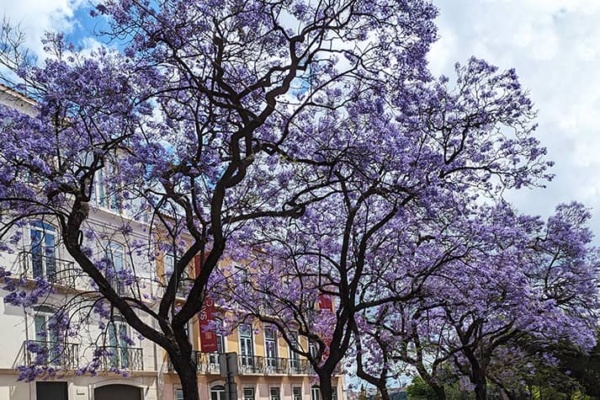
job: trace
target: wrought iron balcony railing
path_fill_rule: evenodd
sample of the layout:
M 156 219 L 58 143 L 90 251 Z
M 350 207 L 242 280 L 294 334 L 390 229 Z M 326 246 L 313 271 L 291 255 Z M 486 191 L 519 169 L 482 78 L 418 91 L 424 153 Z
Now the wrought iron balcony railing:
M 240 375 L 265 374 L 265 375 L 280 374 L 306 375 L 312 373 L 308 360 L 255 356 L 237 355 L 238 371 Z M 220 375 L 219 358 L 219 353 L 202 353 L 198 351 L 194 351 L 192 355 L 195 359 L 197 366 L 197 371 L 199 374 Z M 174 372 L 173 366 L 169 359 L 167 367 L 169 372 Z
M 302 359 L 288 359 L 288 374 L 300 375 L 311 374 L 312 371 L 310 367 L 308 360 Z
M 144 369 L 143 362 L 143 352 L 141 348 L 124 347 L 114 346 L 103 346 L 104 355 L 101 360 L 101 368 L 104 370 L 119 370 L 124 369 L 140 371 Z
M 203 353 L 197 352 L 198 367 L 198 371 L 202 373 L 209 374 L 220 374 L 219 353 L 215 352 L 209 353 Z
M 288 374 L 288 359 L 284 358 L 268 357 L 264 357 L 265 369 L 266 374 Z
M 265 372 L 264 363 L 264 358 L 259 356 L 243 355 L 238 355 L 238 367 L 240 375 L 249 374 L 260 374 Z
M 197 367 L 197 372 L 200 373 L 205 372 L 204 370 L 205 364 L 204 360 L 206 359 L 208 354 L 202 353 L 199 351 L 194 350 L 192 353 L 192 357 L 195 358 L 196 363 Z M 176 371 L 169 357 L 168 361 L 167 370 L 172 373 Z M 215 373 L 219 374 L 218 354 L 216 358 L 216 366 Z
M 28 340 L 23 343 L 24 365 L 37 365 L 52 366 L 60 368 L 64 370 L 73 370 L 77 368 L 79 359 L 78 345 L 73 343 L 55 342 L 35 340 Z
M 53 255 L 45 255 L 41 253 L 28 251 L 30 252 L 20 252 L 19 259 L 22 273 L 29 279 L 44 279 L 51 283 L 72 288 L 75 287 L 77 277 L 81 274 L 75 268 L 74 262 L 57 258 Z

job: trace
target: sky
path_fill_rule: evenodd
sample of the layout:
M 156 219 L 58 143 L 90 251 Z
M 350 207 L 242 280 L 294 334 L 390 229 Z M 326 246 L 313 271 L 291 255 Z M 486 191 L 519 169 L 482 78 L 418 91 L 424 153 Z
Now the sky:
M 600 245 L 600 23 L 600 1 L 594 0 L 434 0 L 440 11 L 438 22 L 440 40 L 433 46 L 430 56 L 430 68 L 436 74 L 451 74 L 456 61 L 463 63 L 471 56 L 483 58 L 502 69 L 515 68 L 523 86 L 528 89 L 538 111 L 538 125 L 537 136 L 548 149 L 549 159 L 556 161 L 553 171 L 557 177 L 542 190 L 521 190 L 508 196 L 523 212 L 548 216 L 557 204 L 577 200 L 591 208 L 593 215 L 592 226 L 596 235 L 596 243 Z
M 471 56 L 483 58 L 502 69 L 515 68 L 524 87 L 528 88 L 539 112 L 537 136 L 548 149 L 550 159 L 557 163 L 553 170 L 557 177 L 544 190 L 524 190 L 509 194 L 509 198 L 521 211 L 533 214 L 549 215 L 558 203 L 577 200 L 591 208 L 594 214 L 592 225 L 597 237 L 595 242 L 600 245 L 600 155 L 600 103 L 600 0 L 432 0 L 441 10 L 437 21 L 440 38 L 430 53 L 430 68 L 436 75 L 443 74 L 452 76 L 454 62 L 464 63 Z M 97 45 L 89 36 L 97 26 L 88 19 L 88 0 L 0 0 L 0 13 L 19 24 L 27 34 L 29 46 L 34 50 L 41 51 L 39 38 L 46 29 L 63 30 L 85 47 Z

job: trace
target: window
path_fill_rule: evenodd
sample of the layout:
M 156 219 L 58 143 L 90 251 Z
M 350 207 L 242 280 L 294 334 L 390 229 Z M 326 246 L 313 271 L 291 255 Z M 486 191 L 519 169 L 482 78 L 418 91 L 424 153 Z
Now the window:
M 314 384 L 311 388 L 311 400 L 321 400 L 321 394 L 319 386 L 315 385 Z
M 195 342 L 195 336 L 193 335 L 194 329 L 193 331 L 194 320 L 190 320 L 184 327 L 184 330 L 188 339 L 193 346 Z
M 163 260 L 164 266 L 164 281 L 165 285 L 168 285 L 170 279 L 175 269 L 175 265 L 178 259 L 171 253 L 166 253 Z M 176 297 L 182 298 L 186 298 L 189 291 L 191 287 L 191 283 L 190 278 L 186 270 L 180 275 L 180 280 L 177 285 Z
M 270 399 L 268 400 L 280 400 L 280 388 L 278 387 L 271 387 L 270 390 Z
M 110 181 L 106 176 L 116 176 L 115 168 L 109 165 L 103 170 L 97 170 L 94 180 L 94 190 L 92 196 L 92 200 L 99 206 L 115 211 L 119 211 L 120 209 L 119 202 L 116 193 L 115 183 Z
M 110 366 L 117 368 L 129 368 L 130 364 L 130 359 L 129 346 L 130 342 L 128 326 L 123 320 L 119 318 L 109 322 L 108 329 L 108 346 L 107 350 L 110 352 L 109 357 Z
M 298 347 L 298 334 L 295 332 L 290 332 L 290 338 L 291 342 L 289 348 L 289 353 L 290 373 L 300 373 L 300 362 L 299 355 L 291 348 Z
M 293 387 L 292 388 L 292 400 L 302 400 L 302 394 L 301 387 L 299 386 L 295 386 Z
M 243 400 L 255 400 L 255 391 L 253 387 L 244 387 L 243 390 Z
M 331 399 L 333 400 L 337 400 L 337 388 L 336 386 L 332 386 Z
M 34 318 L 35 342 L 42 351 L 45 352 L 45 361 L 49 364 L 57 365 L 62 361 L 60 360 L 62 344 L 59 343 L 60 339 L 60 327 L 57 326 L 55 318 L 56 318 L 54 310 L 46 306 L 40 306 L 36 308 L 36 312 Z
M 316 343 L 311 341 L 310 343 L 309 341 L 309 352 L 311 356 L 312 357 L 316 359 L 316 358 L 318 354 L 318 347 Z
M 217 353 L 209 353 L 209 362 L 214 365 L 218 366 L 219 362 L 218 358 L 218 354 L 225 354 L 225 341 L 223 336 L 218 329 L 223 326 L 223 321 L 217 317 L 215 320 L 217 327 L 217 331 L 213 333 L 216 335 L 217 349 Z
M 250 282 L 250 278 L 248 270 L 244 267 L 238 265 L 234 265 L 235 274 L 234 274 L 236 282 L 239 286 L 241 286 L 243 291 L 247 291 L 252 290 L 252 288 Z
M 34 278 L 45 278 L 52 281 L 56 274 L 56 235 L 54 227 L 46 223 L 39 221 L 34 221 L 30 229 L 31 255 L 31 276 Z
M 183 391 L 182 389 L 178 388 L 179 389 L 175 389 L 175 400 L 184 400 Z
M 171 253 L 166 253 L 163 258 L 164 270 L 165 284 L 169 284 L 168 283 L 174 271 L 175 261 L 175 256 Z
M 215 385 L 217 386 L 213 386 L 210 390 L 210 394 L 211 400 L 225 400 L 225 387 L 222 385 Z
M 254 356 L 253 339 L 252 326 L 249 324 L 243 324 L 238 327 L 240 341 L 240 350 L 241 356 L 240 358 L 242 367 L 252 367 L 254 364 Z
M 264 330 L 265 339 L 266 359 L 266 363 L 267 367 L 273 368 L 277 368 L 278 349 L 277 346 L 277 338 L 275 330 L 273 327 L 266 327 Z
M 107 268 L 105 275 L 110 284 L 119 294 L 126 294 L 126 289 L 124 272 L 125 270 L 125 255 L 124 246 L 115 242 L 107 241 L 105 243 L 105 247 L 107 264 Z
M 36 396 L 37 400 L 68 400 L 68 386 L 67 382 L 36 382 Z

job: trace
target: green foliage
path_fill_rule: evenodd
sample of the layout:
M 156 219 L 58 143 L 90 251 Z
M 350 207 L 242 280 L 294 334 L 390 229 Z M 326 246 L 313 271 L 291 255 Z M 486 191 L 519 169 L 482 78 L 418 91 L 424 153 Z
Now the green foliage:
M 413 379 L 411 384 L 407 388 L 408 400 L 436 400 L 437 396 L 431 387 L 420 377 L 416 375 Z
M 542 345 L 525 337 L 520 345 L 529 353 L 535 369 L 535 374 L 527 380 L 532 390 L 532 398 L 541 400 L 550 399 L 593 399 L 600 398 L 600 348 L 597 344 L 591 351 L 587 352 L 567 341 L 563 341 L 547 346 Z M 555 364 L 545 362 L 544 358 L 539 356 L 541 354 L 549 354 L 557 360 Z

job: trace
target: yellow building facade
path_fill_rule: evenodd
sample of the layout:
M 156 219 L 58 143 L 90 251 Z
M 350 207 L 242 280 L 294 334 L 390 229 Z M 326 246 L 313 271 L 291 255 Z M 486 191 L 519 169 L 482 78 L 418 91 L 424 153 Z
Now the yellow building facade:
M 292 352 L 284 340 L 280 337 L 275 329 L 258 321 L 240 324 L 232 329 L 230 334 L 226 336 L 216 334 L 219 352 L 201 353 L 200 327 L 197 321 L 191 321 L 189 331 L 198 367 L 198 385 L 201 399 L 225 400 L 226 378 L 221 376 L 219 361 L 219 354 L 231 353 L 237 368 L 237 374 L 234 378 L 238 400 L 321 400 L 321 395 L 317 380 L 308 361 Z M 179 379 L 168 362 L 166 355 L 167 369 L 164 375 L 164 383 L 163 400 L 183 400 Z M 344 398 L 344 382 L 341 369 L 332 381 L 334 399 Z M 307 343 L 300 342 L 302 348 L 308 348 Z

